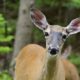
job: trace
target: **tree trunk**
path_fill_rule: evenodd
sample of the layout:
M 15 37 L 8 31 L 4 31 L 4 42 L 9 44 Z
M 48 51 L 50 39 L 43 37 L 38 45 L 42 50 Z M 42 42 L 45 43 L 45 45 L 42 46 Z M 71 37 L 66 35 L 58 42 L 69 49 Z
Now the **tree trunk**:
M 34 1 L 32 0 L 20 0 L 20 5 L 19 12 L 19 16 L 16 29 L 16 32 L 14 45 L 14 49 L 12 57 L 12 61 L 11 64 L 13 68 L 14 61 L 20 50 L 26 45 L 31 42 L 31 39 L 32 35 L 31 37 L 32 33 L 32 27 L 30 26 L 32 26 L 29 14 L 29 11 L 30 3 Z M 11 71 L 11 73 L 12 73 L 12 72 Z

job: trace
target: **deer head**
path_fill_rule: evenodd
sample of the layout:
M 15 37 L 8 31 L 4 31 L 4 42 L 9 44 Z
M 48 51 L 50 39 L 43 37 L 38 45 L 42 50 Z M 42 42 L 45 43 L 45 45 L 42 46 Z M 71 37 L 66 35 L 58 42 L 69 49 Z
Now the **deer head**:
M 50 25 L 47 21 L 45 16 L 40 10 L 36 9 L 31 9 L 30 13 L 32 21 L 36 27 L 37 27 L 42 30 L 46 40 L 46 46 L 47 50 L 51 55 L 55 55 L 59 53 L 61 50 L 63 44 L 66 39 L 67 38 L 69 38 L 67 37 L 73 34 L 75 34 L 79 32 L 80 32 L 80 18 L 77 18 L 71 21 L 69 25 L 65 27 L 62 27 L 58 25 Z

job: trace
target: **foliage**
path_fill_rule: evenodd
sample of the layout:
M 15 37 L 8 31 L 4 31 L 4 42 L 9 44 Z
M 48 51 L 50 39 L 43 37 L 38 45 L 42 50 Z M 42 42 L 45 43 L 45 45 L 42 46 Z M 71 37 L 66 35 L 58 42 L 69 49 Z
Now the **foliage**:
M 6 37 L 2 36 L 0 36 L 0 42 L 9 42 L 13 40 L 15 38 L 11 35 L 10 35 Z
M 7 22 L 5 21 L 4 17 L 2 16 L 2 14 L 0 14 L 0 43 L 6 44 L 3 42 L 10 43 L 14 38 L 13 35 L 7 35 L 7 37 L 6 38 L 4 34 L 5 33 L 5 23 Z M 0 46 L 0 55 L 9 54 L 12 51 L 12 48 L 8 47 L 8 45 L 5 46 Z M 11 20 L 10 23 L 7 21 L 9 25 L 7 28 L 8 33 L 11 33 L 13 31 L 13 24 L 11 24 Z M 11 26 L 12 25 L 12 27 Z M 10 24 L 11 24 L 11 25 Z
M 8 73 L 8 71 L 4 71 L 0 73 L 0 80 L 14 80 L 12 78 Z
M 73 6 L 77 8 L 80 8 L 80 0 L 72 0 Z
M 0 34 L 4 34 L 5 32 L 5 28 L 3 27 L 1 28 L 0 29 Z M 11 28 L 7 28 L 7 32 L 9 33 L 13 31 L 12 30 Z
M 18 10 L 19 0 L 15 0 L 14 2 L 11 0 L 7 0 L 6 5 L 8 9 L 17 11 Z M 16 4 L 15 5 L 15 3 L 16 3 Z
M 33 36 L 34 41 L 39 41 L 37 42 L 44 41 L 44 37 L 42 31 L 41 33 L 41 29 L 40 31 L 39 29 L 34 27 L 33 30 L 34 38 Z
M 6 23 L 5 19 L 4 18 L 2 14 L 0 14 L 0 42 L 1 44 L 5 44 L 6 46 L 0 46 L 0 55 L 9 54 L 12 51 L 12 48 L 8 47 L 8 45 L 6 45 L 6 44 L 8 44 L 8 43 L 11 44 L 12 40 L 14 39 L 14 36 L 13 35 L 8 35 L 14 31 L 14 27 L 15 25 L 13 20 L 7 21 L 7 33 L 8 33 L 7 36 L 5 37 L 5 23 Z M 5 44 L 5 43 L 7 43 Z
M 6 22 L 2 14 L 0 14 L 0 27 L 3 27 Z
M 70 8 L 70 7 L 73 8 L 80 8 L 80 1 L 78 0 L 71 0 L 67 3 L 64 3 L 64 6 Z
M 11 31 L 11 32 L 15 30 L 17 20 L 13 19 L 9 19 L 11 20 L 7 20 L 7 23 L 8 27 Z
M 0 46 L 0 55 L 9 54 L 12 50 L 12 48 L 8 47 L 9 46 L 5 47 Z
M 7 25 L 7 30 L 8 34 L 9 34 L 15 31 L 16 21 L 17 20 L 13 21 L 15 20 L 7 20 L 7 24 L 5 25 L 5 22 L 4 21 L 0 21 L 0 35 L 5 33 L 5 27 Z
M 74 64 L 75 64 L 78 69 L 80 75 L 80 56 L 75 54 L 72 54 L 69 58 L 70 61 Z
M 55 7 L 53 6 L 57 7 L 61 6 L 71 8 L 69 7 L 74 8 L 80 8 L 80 0 L 43 0 L 45 1 L 41 0 L 36 0 L 36 5 L 39 6 L 45 6 L 46 5 L 50 7 Z
M 11 20 L 11 18 L 16 19 L 17 17 L 19 5 L 19 0 L 8 0 L 4 3 L 6 4 L 6 8 L 8 13 L 6 17 L 9 17 Z M 10 15 L 9 16 L 9 14 L 10 14 Z

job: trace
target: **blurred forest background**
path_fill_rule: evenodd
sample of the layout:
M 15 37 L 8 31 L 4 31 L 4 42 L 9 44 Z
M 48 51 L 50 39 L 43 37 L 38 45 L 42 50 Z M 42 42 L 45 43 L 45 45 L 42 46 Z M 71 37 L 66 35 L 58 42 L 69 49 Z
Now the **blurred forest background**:
M 11 75 L 14 73 L 14 69 L 15 58 L 21 49 L 26 45 L 31 43 L 35 43 L 41 45 L 45 47 L 45 41 L 44 36 L 40 30 L 34 27 L 34 26 L 31 22 L 29 12 L 30 3 L 33 2 L 34 2 L 33 0 L 0 0 L 0 80 L 11 80 L 13 79 Z M 57 24 L 63 26 L 67 26 L 70 22 L 71 20 L 75 18 L 80 17 L 80 0 L 35 0 L 35 2 L 35 6 L 41 10 L 46 16 L 49 23 L 52 24 Z M 78 33 L 78 34 L 70 36 L 67 40 L 64 46 L 64 48 L 70 44 L 72 48 L 71 55 L 69 56 L 69 60 L 76 65 L 77 68 L 80 75 L 80 33 Z

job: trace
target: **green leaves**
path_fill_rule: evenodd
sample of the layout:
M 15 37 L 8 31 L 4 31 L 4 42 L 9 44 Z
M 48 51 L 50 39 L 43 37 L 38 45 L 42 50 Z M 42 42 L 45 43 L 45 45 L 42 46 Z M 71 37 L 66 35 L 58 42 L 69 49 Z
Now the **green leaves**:
M 75 54 L 76 53 L 72 54 L 69 58 L 70 61 L 74 64 L 75 64 L 79 72 L 80 75 L 80 56 Z
M 77 8 L 80 8 L 80 0 L 72 0 L 73 6 Z
M 58 0 L 37 0 L 35 1 L 37 6 L 43 6 L 47 5 L 48 6 L 52 6 L 56 5 Z
M 34 27 L 33 30 L 34 38 L 33 36 L 34 39 L 33 40 L 38 42 L 43 41 L 44 41 L 44 36 L 42 32 L 41 33 L 41 29 L 40 31 L 39 29 Z
M 12 48 L 8 47 L 4 47 L 0 46 L 0 55 L 9 54 L 12 50 Z
M 70 8 L 71 7 L 76 8 L 80 8 L 80 0 L 36 0 L 35 3 L 36 1 L 36 5 L 42 7 L 40 6 L 45 6 L 46 5 L 50 7 L 57 7 L 62 6 Z
M 15 38 L 12 36 L 5 37 L 1 36 L 3 37 L 0 36 L 0 42 L 9 42 L 13 39 Z
M 7 71 L 3 71 L 5 72 L 1 72 L 0 75 L 0 80 L 13 80 L 11 76 L 9 75 Z
M 0 14 L 0 27 L 3 27 L 6 22 L 2 14 Z

